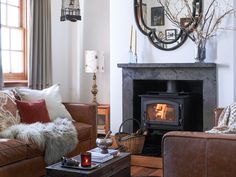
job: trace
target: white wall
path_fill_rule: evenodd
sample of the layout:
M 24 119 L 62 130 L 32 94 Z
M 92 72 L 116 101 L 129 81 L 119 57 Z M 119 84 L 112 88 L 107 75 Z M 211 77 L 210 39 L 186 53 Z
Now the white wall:
M 92 98 L 91 90 L 92 86 L 92 74 L 88 74 L 84 72 L 84 50 L 88 49 L 101 50 L 105 52 L 105 73 L 97 73 L 97 79 L 98 91 L 97 99 L 99 103 L 110 103 L 110 40 L 109 25 L 110 27 L 109 10 L 109 0 L 102 0 L 96 1 L 90 0 L 80 0 L 82 21 L 73 22 L 68 21 L 60 22 L 61 8 L 61 1 L 57 0 L 51 0 L 52 28 L 52 37 L 53 79 L 53 83 L 60 83 L 62 96 L 64 101 L 68 101 L 91 102 Z
M 61 1 L 57 0 L 51 0 L 52 32 L 52 53 L 53 79 L 53 83 L 57 83 L 60 84 L 60 90 L 64 101 L 78 101 L 80 98 L 80 93 L 79 78 L 80 67 L 81 43 L 80 41 L 82 24 L 80 20 L 74 23 L 68 21 L 62 22 L 60 21 L 61 9 Z
M 110 56 L 111 60 L 110 65 L 111 70 L 110 71 L 110 102 L 111 110 L 110 115 L 111 125 L 111 129 L 113 133 L 118 132 L 118 127 L 121 123 L 122 117 L 122 83 L 121 70 L 117 68 L 117 63 L 123 63 L 128 62 L 129 39 L 129 35 L 130 27 L 133 21 L 133 17 L 130 9 L 133 9 L 132 5 L 132 1 L 122 0 L 117 1 L 113 0 L 110 3 Z M 120 12 L 122 8 L 122 13 Z
M 110 49 L 111 61 L 110 65 L 111 71 L 111 78 L 110 87 L 111 97 L 110 101 L 111 107 L 111 128 L 113 132 L 117 132 L 122 120 L 122 72 L 120 68 L 116 68 L 118 63 L 127 63 L 128 61 L 130 26 L 135 24 L 133 12 L 133 1 L 121 0 L 112 0 L 110 3 Z M 233 53 L 234 43 L 234 32 L 227 32 L 217 37 L 217 43 L 208 42 L 206 62 L 213 62 L 217 63 L 218 69 L 218 106 L 226 106 L 235 100 L 235 79 L 233 76 L 235 73 L 235 64 L 234 60 L 235 54 Z M 151 63 L 194 63 L 194 44 L 189 40 L 182 46 L 176 50 L 172 51 L 162 51 L 152 46 L 148 40 L 138 30 L 138 62 Z M 235 1 L 231 0 L 229 1 L 232 3 Z M 232 18 L 231 21 L 235 21 Z
M 236 50 L 232 50 L 234 51 L 234 61 L 233 59 L 234 63 L 234 71 L 233 75 L 234 79 L 234 85 L 236 88 L 236 59 L 235 61 L 236 55 Z M 236 35 L 234 35 L 234 45 L 232 46 L 236 46 Z M 234 89 L 234 102 L 236 99 L 236 89 Z M 234 18 L 234 26 L 236 26 L 236 18 Z M 234 0 L 234 7 L 236 7 L 236 3 Z
M 91 91 L 93 80 L 92 82 L 92 78 L 93 74 L 85 73 L 84 68 L 84 50 L 99 50 L 104 51 L 105 59 L 105 73 L 97 73 L 97 82 L 98 90 L 97 99 L 98 103 L 106 104 L 110 103 L 110 49 L 110 33 L 109 28 L 110 24 L 109 5 L 110 0 L 101 0 L 97 1 L 91 0 L 84 0 L 84 15 L 82 20 L 84 24 L 83 33 L 83 46 L 82 51 L 83 51 L 81 75 L 81 102 L 92 102 L 92 95 Z
M 110 103 L 111 107 L 111 128 L 113 132 L 117 132 L 122 120 L 122 80 L 121 69 L 116 67 L 118 63 L 128 63 L 128 58 L 130 27 L 132 24 L 135 26 L 133 11 L 133 1 L 121 0 L 101 0 L 97 1 L 89 0 L 81 0 L 82 20 L 75 23 L 69 22 L 60 22 L 60 17 L 61 1 L 56 0 L 52 0 L 52 45 L 53 67 L 53 83 L 61 83 L 61 90 L 64 100 L 69 101 L 77 101 L 90 102 L 92 98 L 91 91 L 92 75 L 84 73 L 84 50 L 88 49 L 105 50 L 105 73 L 99 73 L 97 83 L 99 91 L 97 96 L 100 103 Z M 220 34 L 216 39 L 217 43 L 213 41 L 208 43 L 206 62 L 216 62 L 218 67 L 218 106 L 225 106 L 236 100 L 236 61 L 234 61 L 236 54 L 233 49 L 234 49 L 236 38 L 235 32 L 229 31 Z M 157 49 L 151 45 L 147 38 L 138 31 L 138 62 L 149 63 L 175 63 L 194 62 L 194 44 L 189 40 L 181 47 L 176 50 L 167 52 Z M 236 20 L 231 19 L 232 23 Z M 236 4 L 233 0 L 231 2 Z
M 234 51 L 235 47 L 235 41 L 236 31 L 234 30 L 219 30 L 217 40 L 218 40 L 217 47 L 217 58 L 216 62 L 218 67 L 218 103 L 219 107 L 224 107 L 235 101 L 235 92 L 236 88 L 235 77 L 235 71 L 236 69 L 235 64 L 235 60 L 234 62 L 236 56 Z M 226 28 L 228 27 L 234 28 L 235 24 L 234 25 L 235 17 L 232 16 L 223 21 L 222 26 Z M 228 0 L 235 8 L 236 6 L 236 2 L 233 0 Z M 225 1 L 221 1 L 222 4 Z M 223 10 L 226 8 L 222 8 Z

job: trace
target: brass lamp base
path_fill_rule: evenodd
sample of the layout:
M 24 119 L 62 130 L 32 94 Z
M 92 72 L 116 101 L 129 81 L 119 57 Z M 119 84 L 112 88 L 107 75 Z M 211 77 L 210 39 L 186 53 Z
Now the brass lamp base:
M 93 95 L 93 101 L 92 102 L 96 104 L 98 104 L 97 99 L 96 101 L 96 96 L 98 92 L 97 86 L 96 83 L 96 73 L 94 73 L 93 76 L 93 83 L 91 92 Z

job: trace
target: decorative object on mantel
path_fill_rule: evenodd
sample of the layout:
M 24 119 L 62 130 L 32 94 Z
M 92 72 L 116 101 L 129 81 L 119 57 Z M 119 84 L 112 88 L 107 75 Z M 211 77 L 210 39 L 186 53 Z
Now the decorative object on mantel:
M 134 0 L 134 15 L 137 26 L 141 33 L 148 38 L 151 44 L 158 49 L 167 51 L 174 50 L 178 48 L 184 44 L 188 37 L 185 31 L 177 25 L 174 21 L 170 19 L 167 13 L 165 12 L 167 8 L 171 13 L 171 15 L 177 19 L 180 24 L 183 18 L 187 20 L 191 23 L 193 22 L 190 17 L 189 19 L 185 18 L 191 12 L 192 18 L 196 18 L 196 16 L 202 12 L 202 8 L 203 0 L 166 0 L 170 2 L 165 4 L 165 0 Z M 183 2 L 187 2 L 191 8 L 187 9 Z M 159 1 L 163 1 L 163 5 L 160 4 Z M 183 23 L 186 24 L 186 21 Z
M 230 15 L 234 13 L 234 10 L 233 5 L 229 5 L 231 4 L 224 2 L 226 1 L 213 0 L 206 2 L 208 5 L 209 6 L 205 7 L 205 11 L 195 15 L 194 18 L 191 11 L 191 7 L 187 0 L 179 0 L 180 2 L 178 3 L 181 3 L 185 5 L 187 9 L 189 9 L 186 19 L 191 19 L 190 21 L 185 23 L 184 25 L 180 23 L 176 16 L 175 17 L 168 7 L 167 9 L 166 7 L 165 11 L 169 19 L 177 26 L 184 30 L 188 36 L 196 45 L 195 54 L 195 58 L 196 62 L 204 62 L 204 61 L 206 57 L 206 46 L 207 40 L 215 36 L 219 28 L 220 29 L 226 30 L 226 28 L 230 29 L 230 27 L 222 28 L 220 25 L 223 19 Z M 165 0 L 165 2 L 162 1 L 164 0 L 158 0 L 158 1 L 162 6 L 166 5 L 164 6 L 170 7 L 171 1 L 172 0 Z M 221 4 L 223 4 L 225 8 L 222 8 Z M 179 13 L 181 13 L 182 9 L 181 10 L 180 8 Z
M 129 63 L 132 63 L 133 59 L 133 54 L 132 47 L 132 43 L 133 29 L 133 24 L 131 27 L 130 38 L 130 42 L 129 55 Z
M 129 56 L 129 63 L 137 63 L 137 32 L 135 29 L 135 35 L 134 44 L 135 50 L 134 54 L 132 49 L 133 39 L 133 25 L 131 26 L 130 37 L 130 41 Z
M 61 16 L 60 20 L 63 21 L 70 20 L 68 21 L 76 22 L 77 20 L 81 20 L 80 9 L 79 0 L 62 0 Z
M 134 60 L 136 64 L 138 59 L 137 54 L 137 31 L 135 29 L 135 46 L 134 59 Z
M 102 51 L 90 50 L 86 50 L 85 53 L 85 72 L 88 73 L 93 73 L 93 84 L 91 92 L 93 95 L 93 103 L 98 104 L 96 97 L 96 96 L 98 92 L 96 81 L 96 73 L 99 72 L 104 72 L 104 52 Z

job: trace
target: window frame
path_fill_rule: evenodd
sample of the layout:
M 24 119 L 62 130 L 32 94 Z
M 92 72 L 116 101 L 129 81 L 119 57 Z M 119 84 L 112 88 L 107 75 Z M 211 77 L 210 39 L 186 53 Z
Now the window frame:
M 10 29 L 19 29 L 23 30 L 23 50 L 22 48 L 23 54 L 23 72 L 21 73 L 3 73 L 4 80 L 4 84 L 7 85 L 9 85 L 21 83 L 26 83 L 26 82 L 28 78 L 28 68 L 27 70 L 28 64 L 28 23 L 27 25 L 28 17 L 27 19 L 28 14 L 27 9 L 28 9 L 26 0 L 18 0 L 20 1 L 20 5 L 19 9 L 20 13 L 20 26 L 18 27 L 14 27 L 7 25 L 9 24 L 3 25 L 2 26 L 2 27 L 6 27 Z M 10 5 L 6 3 L 2 3 L 1 1 L 1 4 L 5 4 L 7 6 L 13 6 L 14 8 L 14 5 Z M 6 18 L 8 18 L 7 14 L 6 13 Z M 15 51 L 13 50 L 8 50 L 11 51 Z

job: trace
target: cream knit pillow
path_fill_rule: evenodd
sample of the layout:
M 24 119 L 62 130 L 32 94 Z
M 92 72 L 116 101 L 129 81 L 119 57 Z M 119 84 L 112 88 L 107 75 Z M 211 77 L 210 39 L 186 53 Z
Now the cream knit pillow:
M 45 99 L 46 105 L 51 121 L 53 121 L 57 118 L 60 117 L 64 118 L 65 117 L 71 120 L 73 120 L 71 116 L 62 103 L 62 100 L 59 89 L 59 85 L 57 84 L 42 90 L 36 90 L 24 88 L 17 88 L 15 89 L 17 93 L 21 98 L 23 100 L 27 101 L 36 100 Z

